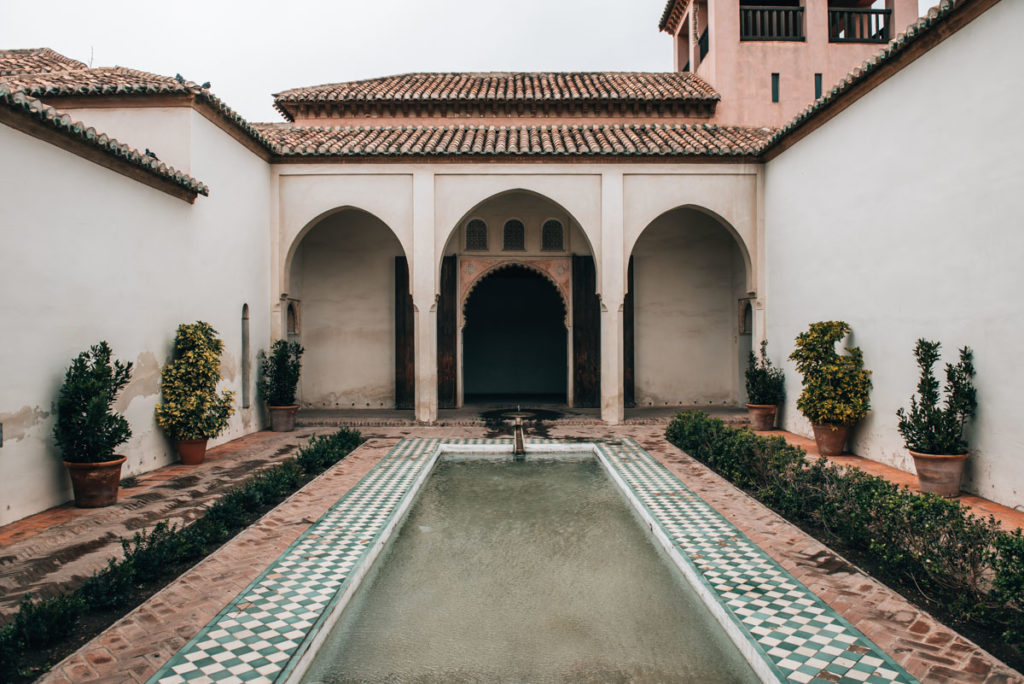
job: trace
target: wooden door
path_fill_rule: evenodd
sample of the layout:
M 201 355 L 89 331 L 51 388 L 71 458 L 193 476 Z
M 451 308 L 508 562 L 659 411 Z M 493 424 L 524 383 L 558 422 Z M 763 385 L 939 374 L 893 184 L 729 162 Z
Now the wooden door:
M 601 347 L 600 332 L 600 301 L 596 291 L 596 271 L 593 258 L 588 255 L 573 255 L 572 274 L 573 320 L 573 397 L 574 406 L 584 408 L 600 408 L 600 351 Z
M 395 260 L 395 401 L 397 409 L 413 409 L 415 405 L 415 367 L 414 344 L 414 316 L 413 301 L 410 290 L 408 262 L 405 256 L 397 256 Z
M 438 408 L 443 409 L 457 408 L 457 279 L 456 255 L 443 257 L 441 266 L 440 295 L 437 307 L 437 367 L 438 389 Z
M 632 255 L 628 261 L 627 282 L 627 290 L 623 304 L 623 323 L 624 329 L 623 354 L 624 406 L 630 408 L 635 407 L 635 363 L 634 356 L 635 352 L 634 339 L 634 264 Z

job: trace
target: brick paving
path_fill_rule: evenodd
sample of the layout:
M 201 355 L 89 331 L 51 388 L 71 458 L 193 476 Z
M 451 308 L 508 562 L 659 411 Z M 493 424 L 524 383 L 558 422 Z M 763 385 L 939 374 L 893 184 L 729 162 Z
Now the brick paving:
M 345 459 L 54 668 L 42 682 L 143 682 L 208 621 L 402 438 L 409 436 L 465 438 L 494 435 L 483 428 L 387 426 L 362 429 L 369 442 Z M 915 676 L 927 682 L 1024 682 L 1024 677 L 861 572 L 846 561 L 663 440 L 662 425 L 630 425 L 613 428 L 548 424 L 550 437 L 631 436 L 690 487 Z M 104 565 L 106 558 L 119 551 L 118 538 L 164 518 L 182 521 L 194 519 L 202 506 L 256 469 L 291 453 L 318 429 L 302 428 L 292 434 L 258 433 L 212 450 L 208 462 L 198 467 L 171 466 L 139 478 L 140 484 L 114 508 L 86 510 L 60 507 L 0 529 L 0 577 L 3 609 L 9 606 L 8 593 L 46 592 L 72 584 Z M 96 547 L 65 564 L 54 551 L 88 541 Z M 52 559 L 43 569 L 31 564 L 38 558 Z M 837 462 L 862 465 L 855 457 L 843 457 Z M 799 437 L 786 437 L 806 447 Z M 1021 523 L 1012 514 L 1007 522 Z

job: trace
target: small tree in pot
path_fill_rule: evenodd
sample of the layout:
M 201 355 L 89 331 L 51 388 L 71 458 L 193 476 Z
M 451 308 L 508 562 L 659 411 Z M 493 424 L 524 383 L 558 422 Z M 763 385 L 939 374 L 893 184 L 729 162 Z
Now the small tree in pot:
M 871 387 L 870 372 L 864 369 L 862 350 L 856 347 L 848 347 L 844 355 L 837 354 L 834 346 L 851 332 L 850 326 L 841 320 L 812 323 L 807 331 L 797 336 L 795 349 L 790 356 L 803 376 L 803 390 L 796 406 L 812 424 L 819 453 L 825 456 L 838 455 L 842 453 L 850 427 L 864 417 L 870 409 L 869 395 Z
M 121 469 L 126 457 L 114 454 L 114 450 L 129 439 L 132 433 L 126 419 L 112 410 L 112 405 L 118 393 L 126 386 L 130 379 L 132 364 L 111 360 L 112 351 L 106 341 L 102 341 L 73 359 L 67 370 L 54 407 L 56 420 L 53 431 L 55 442 L 62 452 L 65 465 L 71 477 L 76 505 L 83 507 L 101 507 L 116 503 Z
M 760 347 L 760 354 L 759 358 L 751 351 L 749 355 L 748 367 L 744 374 L 748 401 L 747 406 L 750 423 L 753 430 L 764 431 L 773 429 L 778 406 L 785 398 L 785 382 L 783 370 L 773 365 L 766 353 L 767 340 L 762 340 Z
M 968 445 L 963 435 L 966 421 L 974 417 L 977 408 L 976 393 L 972 380 L 975 374 L 972 351 L 967 346 L 959 350 L 958 364 L 946 364 L 945 404 L 940 406 L 939 385 L 932 368 L 940 356 L 940 343 L 928 341 L 922 338 L 917 341 L 914 352 L 920 371 L 917 394 L 911 398 L 910 410 L 898 409 L 898 428 L 914 460 L 921 490 L 949 497 L 957 497 L 966 462 Z
M 301 359 L 304 349 L 299 343 L 278 340 L 273 343 L 269 355 L 262 350 L 259 355 L 259 370 L 257 382 L 257 388 L 260 396 L 268 406 L 271 418 L 272 431 L 290 431 L 294 429 L 295 416 L 299 406 L 294 402 L 301 370 Z
M 157 422 L 170 438 L 175 440 L 183 465 L 197 465 L 203 461 L 208 439 L 215 437 L 227 427 L 228 419 L 233 413 L 233 392 L 227 391 L 218 394 L 217 385 L 220 381 L 220 358 L 224 344 L 210 324 L 200 321 L 193 324 L 183 324 L 178 327 L 174 345 L 173 360 L 161 371 L 161 388 L 164 401 L 155 407 Z

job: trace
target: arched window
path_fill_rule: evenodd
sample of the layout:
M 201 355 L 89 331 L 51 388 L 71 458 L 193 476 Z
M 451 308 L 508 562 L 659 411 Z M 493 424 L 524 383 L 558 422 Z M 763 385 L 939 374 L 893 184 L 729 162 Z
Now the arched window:
M 287 336 L 289 341 L 297 341 L 299 333 L 299 322 L 296 307 L 294 302 L 289 302 L 286 313 Z
M 544 223 L 542 229 L 542 250 L 549 251 L 560 251 L 564 249 L 564 232 L 562 222 L 555 220 L 549 220 Z
M 242 408 L 249 408 L 251 400 L 250 396 L 251 374 L 250 341 L 249 308 L 247 304 L 243 304 L 241 326 L 241 379 L 242 383 L 241 394 Z
M 485 251 L 488 249 L 487 242 L 487 226 L 485 222 L 479 219 L 473 219 L 467 224 L 466 231 L 466 250 Z
M 503 249 L 507 251 L 520 251 L 525 250 L 525 226 L 520 220 L 513 219 L 506 222 L 504 226 L 503 243 Z

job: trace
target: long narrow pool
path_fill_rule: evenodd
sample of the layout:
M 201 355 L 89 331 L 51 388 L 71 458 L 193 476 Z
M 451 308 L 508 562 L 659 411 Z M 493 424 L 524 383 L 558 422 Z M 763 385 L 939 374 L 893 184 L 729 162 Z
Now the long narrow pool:
M 533 453 L 526 462 L 496 460 L 442 461 L 436 466 L 400 530 L 353 597 L 305 676 L 303 682 L 750 682 L 759 680 L 682 576 L 660 554 L 595 457 L 549 459 Z

